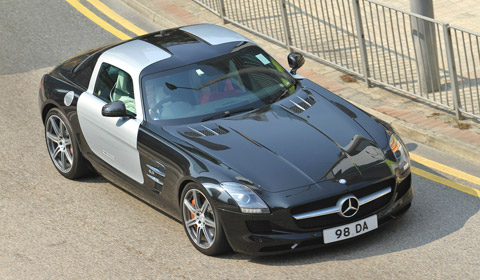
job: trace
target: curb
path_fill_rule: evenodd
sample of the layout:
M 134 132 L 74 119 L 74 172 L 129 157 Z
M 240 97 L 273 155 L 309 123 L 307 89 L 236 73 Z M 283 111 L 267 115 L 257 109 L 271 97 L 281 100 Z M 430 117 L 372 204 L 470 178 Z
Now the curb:
M 153 11 L 149 8 L 139 2 L 135 0 L 120 0 L 125 3 L 129 6 L 145 16 L 149 19 L 156 23 L 161 23 L 168 26 L 170 28 L 177 27 L 178 25 L 155 12 Z
M 475 146 L 469 143 L 460 141 L 445 135 L 422 129 L 420 129 L 412 124 L 385 114 L 350 100 L 346 99 L 349 102 L 366 112 L 390 124 L 401 136 L 421 143 L 450 154 L 454 154 L 460 157 L 477 164 L 480 164 L 480 150 Z M 125 3 L 154 22 L 165 24 L 170 27 L 177 27 L 178 25 L 155 12 L 150 9 L 136 0 L 121 0 Z M 257 35 L 251 34 L 252 37 Z

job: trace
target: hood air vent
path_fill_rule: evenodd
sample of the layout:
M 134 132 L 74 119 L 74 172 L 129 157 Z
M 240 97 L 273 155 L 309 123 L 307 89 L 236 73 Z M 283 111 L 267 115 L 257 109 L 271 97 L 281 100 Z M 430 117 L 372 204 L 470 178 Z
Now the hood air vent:
M 297 98 L 293 98 L 289 100 L 289 102 L 294 105 L 289 107 L 288 108 L 288 109 L 298 114 L 303 112 L 310 108 L 311 107 L 316 103 L 316 101 L 313 97 L 309 96 L 303 98 L 299 96 L 295 97 Z
M 208 127 L 204 125 L 199 125 L 201 126 L 195 127 L 188 126 L 188 130 L 181 133 L 184 135 L 190 137 L 199 137 L 214 136 L 223 134 L 227 134 L 229 131 L 222 127 L 217 125 L 216 127 Z

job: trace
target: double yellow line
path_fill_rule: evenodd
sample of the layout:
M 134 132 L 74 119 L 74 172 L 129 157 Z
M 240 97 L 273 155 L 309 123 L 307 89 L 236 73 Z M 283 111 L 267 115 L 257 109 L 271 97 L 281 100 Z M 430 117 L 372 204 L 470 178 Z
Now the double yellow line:
M 455 177 L 460 179 L 480 186 L 480 178 L 472 175 L 450 167 L 428 159 L 413 153 L 410 153 L 411 160 L 436 170 L 443 173 L 448 174 Z M 415 174 L 444 185 L 477 197 L 480 198 L 480 190 L 470 187 L 464 185 L 447 179 L 415 167 L 411 167 L 411 171 Z
M 460 179 L 480 186 L 480 178 L 436 162 L 425 158 L 415 154 L 411 153 L 411 159 L 416 162 L 441 172 L 451 175 Z M 77 0 L 65 0 L 81 13 L 95 23 L 120 39 L 125 40 L 131 39 L 131 37 L 113 26 L 95 14 Z M 126 29 L 138 36 L 146 34 L 146 32 L 121 16 L 100 1 L 96 0 L 85 0 L 88 2 L 105 15 Z M 411 167 L 412 172 L 417 175 L 421 176 L 430 180 L 480 198 L 480 192 L 479 190 L 450 180 L 415 167 Z
M 77 0 L 64 0 L 67 2 L 89 19 L 101 27 L 115 36 L 122 40 L 126 40 L 131 39 L 131 37 L 113 26 L 101 18 L 91 11 Z M 87 0 L 88 2 L 105 15 L 122 26 L 126 29 L 138 36 L 146 34 L 147 32 L 131 23 L 131 22 L 127 20 L 101 2 L 97 0 Z

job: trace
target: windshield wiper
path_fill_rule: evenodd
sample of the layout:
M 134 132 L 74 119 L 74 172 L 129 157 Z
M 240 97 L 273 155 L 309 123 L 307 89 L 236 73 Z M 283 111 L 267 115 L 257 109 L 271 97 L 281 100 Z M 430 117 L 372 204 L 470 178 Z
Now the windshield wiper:
M 201 122 L 209 121 L 210 120 L 219 118 L 223 118 L 228 117 L 232 115 L 237 114 L 244 112 L 250 111 L 254 109 L 253 107 L 248 107 L 246 108 L 242 108 L 234 110 L 229 110 L 216 114 L 206 117 L 201 119 Z
M 274 103 L 280 100 L 286 96 L 287 94 L 288 96 L 291 87 L 296 85 L 296 82 L 294 82 L 287 86 L 283 86 L 285 87 L 281 90 L 279 95 L 272 99 L 271 103 Z
M 288 88 L 284 88 L 281 92 L 277 97 L 273 99 L 271 103 L 274 103 L 280 100 L 284 97 L 289 93 L 289 89 Z

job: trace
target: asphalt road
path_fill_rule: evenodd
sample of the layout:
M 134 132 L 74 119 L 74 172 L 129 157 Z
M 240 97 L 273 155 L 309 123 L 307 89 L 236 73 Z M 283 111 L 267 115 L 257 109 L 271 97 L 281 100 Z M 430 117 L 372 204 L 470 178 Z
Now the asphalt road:
M 0 115 L 0 279 L 160 278 L 279 279 L 324 279 L 446 278 L 478 279 L 480 272 L 480 199 L 421 177 L 414 174 L 415 197 L 413 206 L 407 214 L 393 223 L 352 242 L 317 250 L 270 257 L 253 257 L 232 253 L 218 257 L 207 257 L 197 252 L 188 241 L 180 224 L 128 194 L 100 177 L 93 177 L 76 181 L 69 181 L 58 174 L 49 158 L 45 147 L 37 100 L 38 88 L 41 76 L 62 60 L 83 49 L 119 40 L 89 20 L 63 0 L 38 1 L 16 0 L 3 0 L 0 12 L 0 86 L 1 90 Z M 480 167 L 422 145 L 407 140 L 409 149 L 420 155 L 453 167 L 476 176 L 480 176 Z M 105 3 L 139 26 L 148 31 L 162 28 L 143 19 L 119 1 L 112 0 Z M 480 187 L 413 162 L 416 167 L 472 187 Z

